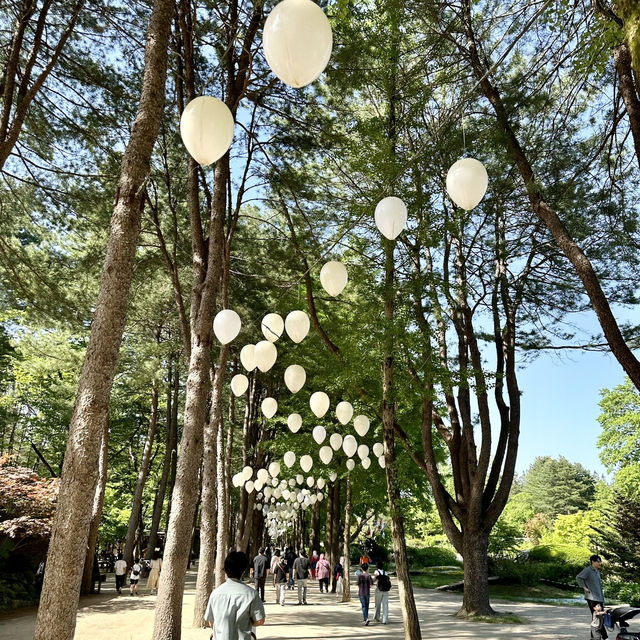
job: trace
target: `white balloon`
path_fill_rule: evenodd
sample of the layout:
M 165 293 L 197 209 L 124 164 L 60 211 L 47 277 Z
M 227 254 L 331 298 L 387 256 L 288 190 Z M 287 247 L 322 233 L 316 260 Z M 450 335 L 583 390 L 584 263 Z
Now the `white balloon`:
M 384 469 L 386 465 L 386 461 L 384 455 L 382 455 L 378 457 L 378 462 L 380 466 L 380 467 Z
M 305 479 L 303 475 L 301 474 L 297 474 L 295 479 L 297 484 L 300 485 L 304 482 Z
M 321 502 L 323 499 L 323 494 L 321 493 L 316 493 L 318 502 Z M 323 546 L 323 543 L 320 543 L 321 546 Z
M 243 347 L 240 352 L 240 359 L 241 363 L 246 370 L 250 372 L 255 368 L 255 345 L 249 344 Z
M 242 473 L 245 481 L 251 479 L 253 475 L 253 471 L 252 467 L 247 465 L 248 466 L 243 467 Z
M 338 420 L 341 424 L 346 425 L 351 419 L 353 415 L 353 406 L 348 401 L 342 401 L 337 404 L 335 412 Z
M 332 471 L 329 477 L 329 478 L 331 482 L 335 482 L 335 481 L 337 478 L 337 473 Z
M 290 498 L 291 494 L 291 492 L 287 489 L 286 489 L 282 491 L 282 497 L 286 500 L 288 500 Z
M 255 346 L 254 357 L 256 366 L 263 372 L 269 371 L 276 361 L 277 357 L 277 347 L 271 342 L 265 340 L 258 342 Z
M 304 495 L 302 493 L 298 493 L 296 496 L 296 499 L 298 503 L 302 503 L 304 499 Z
M 257 473 L 256 475 L 257 479 L 264 483 L 268 481 L 269 476 L 269 472 L 264 468 L 260 468 Z
M 276 461 L 274 461 L 269 464 L 268 471 L 270 475 L 274 478 L 279 475 L 280 471 L 280 464 Z
M 370 426 L 370 421 L 366 416 L 362 415 L 358 415 L 354 420 L 354 428 L 357 433 L 363 438 L 369 430 Z
M 342 445 L 344 453 L 350 458 L 356 453 L 357 449 L 357 442 L 353 436 L 349 434 L 349 435 L 345 436 Z
M 306 381 L 306 370 L 300 365 L 295 364 L 290 366 L 285 370 L 284 377 L 285 384 L 290 391 L 295 394 L 303 387 Z
M 283 455 L 283 460 L 285 464 L 288 468 L 291 468 L 295 462 L 296 458 L 296 454 L 290 451 L 288 451 Z
M 328 464 L 331 462 L 333 455 L 333 451 L 331 447 L 326 445 L 321 447 L 319 451 L 319 456 L 321 460 L 324 464 Z
M 293 488 L 296 484 L 296 479 L 294 478 L 290 478 L 288 482 L 289 487 Z
M 210 96 L 200 96 L 190 101 L 185 108 L 181 117 L 180 126 L 180 131 L 183 142 L 191 156 L 201 165 L 205 166 L 214 162 L 223 156 L 229 148 L 233 139 L 234 127 L 234 119 L 229 109 L 222 101 Z
M 295 433 L 299 431 L 302 425 L 302 417 L 298 413 L 293 413 L 288 416 L 287 423 L 289 428 L 292 433 Z
M 254 489 L 254 483 L 252 480 L 248 480 L 245 484 L 244 487 L 247 492 L 248 493 L 252 493 Z
M 384 451 L 383 443 L 377 442 L 372 447 L 373 452 L 376 457 L 383 455 Z
M 391 240 L 395 239 L 404 229 L 407 219 L 407 208 L 404 202 L 399 198 L 392 196 L 382 199 L 377 205 L 375 211 L 375 221 L 378 228 L 382 235 Z
M 262 510 L 262 504 L 256 504 L 255 506 L 256 510 Z
M 269 499 L 271 498 L 273 494 L 273 490 L 271 487 L 267 486 L 264 490 L 264 494 L 267 499 Z
M 268 420 L 276 414 L 278 405 L 277 401 L 271 397 L 267 397 L 262 401 L 261 406 L 262 412 Z
M 318 478 L 317 483 L 317 485 L 318 489 L 322 489 L 325 485 L 326 483 L 324 479 L 325 478 Z
M 300 466 L 305 473 L 310 471 L 313 465 L 313 460 L 310 455 L 303 455 L 300 459 Z
M 309 331 L 310 325 L 310 321 L 308 316 L 305 312 L 298 310 L 294 310 L 288 314 L 285 320 L 285 328 L 287 333 L 293 342 L 300 343 L 305 338 Z
M 308 487 L 313 487 L 314 483 L 314 479 L 312 476 L 308 476 L 310 477 L 307 477 L 306 482 Z
M 351 458 L 346 461 L 346 466 L 349 471 L 352 471 L 355 467 L 355 461 Z
M 277 487 L 279 483 L 278 482 L 277 478 L 273 478 L 271 483 L 273 487 Z M 277 463 L 275 464 L 278 464 L 278 469 L 280 469 L 280 465 Z
M 322 444 L 326 437 L 326 431 L 324 427 L 320 425 L 313 428 L 312 434 L 313 438 L 317 444 Z
M 334 297 L 339 295 L 342 292 L 346 285 L 348 280 L 348 275 L 345 267 L 341 262 L 335 261 L 331 261 L 324 264 L 320 272 L 320 280 L 323 287 L 328 294 Z
M 254 481 L 254 487 L 256 491 L 261 491 L 264 486 L 264 482 L 259 479 L 256 479 L 255 483 Z
M 314 81 L 324 70 L 330 58 L 332 49 L 332 33 L 330 23 L 320 7 L 310 0 L 282 0 L 271 12 L 265 21 L 263 33 L 263 47 L 266 59 L 273 72 L 285 83 L 293 87 L 303 87 Z
M 274 491 L 274 494 L 273 494 L 276 499 L 280 499 L 281 496 L 282 498 L 283 492 L 280 488 L 276 488 Z
M 369 447 L 365 444 L 362 444 L 358 446 L 357 450 L 358 456 L 359 456 L 361 460 L 368 456 L 369 451 Z
M 232 478 L 232 483 L 234 487 L 240 487 L 244 482 L 244 478 L 242 472 L 241 472 L 234 474 Z
M 281 316 L 276 313 L 268 313 L 262 320 L 261 326 L 262 332 L 268 342 L 276 342 L 280 337 L 284 329 L 284 322 Z
M 484 165 L 479 161 L 473 158 L 463 158 L 452 165 L 447 174 L 446 181 L 446 185 L 447 191 L 452 200 L 460 207 L 468 211 L 472 209 L 481 201 L 485 194 L 488 186 L 488 176 Z
M 337 451 L 342 445 L 343 439 L 341 435 L 337 433 L 335 433 L 331 435 L 329 440 L 330 444 L 334 451 Z
M 328 410 L 330 405 L 330 400 L 328 396 L 325 392 L 314 392 L 311 396 L 309 401 L 310 407 L 316 417 L 320 418 L 324 416 Z
M 236 374 L 232 379 L 230 384 L 232 392 L 235 396 L 239 396 L 244 394 L 248 390 L 249 381 L 247 377 L 243 374 Z
M 242 325 L 240 317 L 234 310 L 228 309 L 224 309 L 217 313 L 213 322 L 213 330 L 218 340 L 223 344 L 227 344 L 234 340 L 239 334 Z
M 364 457 L 363 459 L 362 457 L 361 463 L 363 467 L 365 470 L 369 468 L 371 464 L 371 461 L 369 457 Z

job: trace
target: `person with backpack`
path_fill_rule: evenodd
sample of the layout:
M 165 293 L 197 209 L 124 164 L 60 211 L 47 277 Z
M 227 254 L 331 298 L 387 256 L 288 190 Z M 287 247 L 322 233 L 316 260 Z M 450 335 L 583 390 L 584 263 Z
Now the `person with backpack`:
M 290 573 L 290 569 L 287 563 L 286 558 L 278 556 L 278 561 L 276 564 L 274 574 L 277 592 L 277 599 L 282 607 L 285 605 L 285 596 L 287 588 L 287 584 Z
M 378 562 L 377 569 L 374 574 L 374 578 L 376 586 L 375 597 L 375 613 L 374 618 L 377 622 L 381 622 L 388 625 L 389 609 L 389 592 L 391 588 L 391 581 L 389 575 L 385 570 L 382 562 Z M 382 609 L 382 617 L 379 616 Z
M 134 564 L 132 565 L 130 575 L 130 595 L 133 596 L 137 594 L 138 585 L 142 568 L 138 558 L 135 558 Z

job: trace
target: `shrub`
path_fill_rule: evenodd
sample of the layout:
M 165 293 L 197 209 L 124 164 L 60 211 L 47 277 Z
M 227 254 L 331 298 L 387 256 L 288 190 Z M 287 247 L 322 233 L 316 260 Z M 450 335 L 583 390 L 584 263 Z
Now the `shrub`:
M 550 544 L 546 545 L 540 545 L 531 549 L 528 558 L 534 562 L 561 562 L 577 566 L 583 568 L 589 564 L 590 550 L 579 546 L 564 544 Z
M 545 580 L 571 585 L 575 585 L 575 575 L 583 568 L 582 564 L 574 564 L 559 560 L 542 562 L 521 558 L 517 559 L 497 558 L 491 562 L 491 572 L 494 573 L 507 583 L 527 585 L 532 585 Z
M 457 559 L 455 552 L 447 548 L 439 547 L 407 547 L 407 556 L 410 570 L 418 570 L 425 567 L 437 566 L 458 565 L 462 564 Z
M 640 607 L 640 584 L 617 581 L 606 581 L 604 587 L 605 594 L 608 600 L 614 599 L 628 604 L 633 607 Z

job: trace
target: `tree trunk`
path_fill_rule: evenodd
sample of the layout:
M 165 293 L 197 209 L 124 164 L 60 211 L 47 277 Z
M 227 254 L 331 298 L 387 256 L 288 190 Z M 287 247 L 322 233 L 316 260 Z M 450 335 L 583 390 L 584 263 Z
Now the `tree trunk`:
M 636 160 L 640 165 L 640 98 L 635 84 L 633 72 L 631 64 L 631 54 L 627 43 L 623 43 L 614 49 L 614 59 L 616 70 L 619 80 L 619 85 L 620 93 L 623 99 L 629 120 L 636 156 Z
M 464 531 L 463 542 L 464 576 L 464 588 L 463 603 L 461 608 L 456 615 L 460 617 L 467 617 L 481 615 L 491 615 L 495 613 L 489 603 L 488 574 L 488 534 L 483 531 L 469 530 Z
M 94 559 L 102 513 L 107 478 L 108 456 L 108 419 L 105 424 L 100 453 L 99 464 L 99 479 L 95 495 L 91 522 L 88 539 L 87 552 L 82 580 L 81 595 L 85 595 L 93 592 L 93 571 Z
M 344 562 L 343 567 L 343 593 L 342 602 L 348 602 L 351 600 L 350 591 L 350 550 L 351 532 L 350 534 L 352 515 L 352 486 L 350 473 L 347 478 L 345 514 L 344 540 L 343 549 Z
M 217 530 L 218 456 L 217 447 L 220 440 L 218 434 L 223 430 L 222 415 L 222 407 L 223 385 L 228 354 L 228 345 L 223 345 L 220 350 L 217 369 L 213 377 L 212 388 L 212 400 L 209 423 L 205 429 L 205 433 L 202 478 L 202 489 L 200 531 L 200 548 L 193 620 L 193 627 L 207 627 L 204 616 L 208 599 L 214 586 L 215 560 L 215 551 L 217 536 Z
M 168 374 L 167 398 L 166 427 L 167 431 L 165 439 L 165 457 L 161 476 L 156 493 L 149 538 L 145 555 L 145 560 L 150 560 L 157 545 L 157 534 L 164 507 L 165 498 L 170 469 L 172 465 L 172 458 L 176 455 L 175 448 L 177 440 L 177 421 L 173 414 L 173 404 L 178 402 L 177 394 L 179 382 L 179 371 L 177 365 L 175 371 L 175 379 L 172 368 L 170 359 Z
M 337 479 L 334 485 L 334 494 L 332 504 L 332 508 L 333 512 L 332 517 L 332 526 L 328 557 L 331 565 L 333 567 L 339 558 L 340 550 L 339 542 L 340 532 L 341 500 L 341 480 Z
M 152 391 L 152 401 L 151 414 L 141 462 L 136 485 L 128 527 L 125 543 L 124 559 L 129 567 L 133 565 L 134 546 L 142 505 L 142 498 L 144 489 L 150 466 L 151 456 L 157 424 L 158 410 L 158 390 L 155 382 Z
M 183 429 L 175 484 L 172 497 L 171 516 L 168 527 L 162 576 L 159 586 L 153 636 L 154 640 L 175 640 L 181 637 L 181 618 L 184 583 L 190 550 L 184 541 L 190 539 L 198 498 L 198 476 L 202 458 L 203 436 L 210 385 L 212 330 L 215 302 L 219 288 L 224 247 L 223 224 L 226 211 L 226 189 L 229 176 L 229 153 L 216 163 L 206 275 L 201 286 L 194 286 L 194 297 L 192 301 L 191 355 L 187 382 Z M 202 267 L 196 254 L 194 258 L 194 285 L 196 285 Z
M 103 430 L 108 414 L 108 405 L 126 318 L 126 311 L 143 206 L 145 201 L 145 182 L 149 173 L 151 155 L 162 119 L 165 93 L 168 42 L 173 6 L 172 0 L 155 0 L 147 34 L 143 86 L 137 115 L 128 145 L 124 153 L 99 293 L 70 426 L 42 593 L 35 631 L 35 640 L 72 640 L 74 633 L 77 607 L 93 503 L 98 477 L 98 461 Z

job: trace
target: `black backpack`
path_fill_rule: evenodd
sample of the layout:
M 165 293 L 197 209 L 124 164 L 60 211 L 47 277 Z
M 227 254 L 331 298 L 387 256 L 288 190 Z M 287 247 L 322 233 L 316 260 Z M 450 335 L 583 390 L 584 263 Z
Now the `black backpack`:
M 386 572 L 377 576 L 377 588 L 382 592 L 386 592 L 390 591 L 391 587 L 391 581 L 389 576 Z

